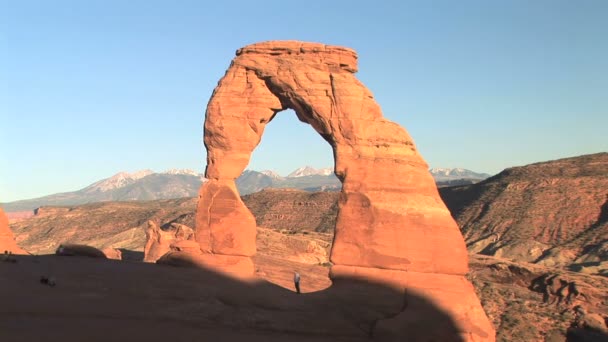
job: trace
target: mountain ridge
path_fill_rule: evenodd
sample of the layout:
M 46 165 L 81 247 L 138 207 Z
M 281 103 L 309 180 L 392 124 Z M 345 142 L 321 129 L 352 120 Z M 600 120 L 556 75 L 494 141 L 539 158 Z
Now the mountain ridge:
M 152 200 L 168 199 L 197 196 L 201 184 L 206 181 L 203 175 L 189 169 L 172 169 L 158 173 L 148 169 L 131 172 L 121 172 L 93 183 L 79 190 L 59 193 L 30 199 L 1 203 L 7 213 L 30 211 L 42 206 L 55 205 L 73 205 L 109 201 Z M 337 191 L 341 189 L 341 183 L 333 172 L 333 168 L 326 168 L 316 169 L 310 166 L 303 166 L 295 170 L 284 177 L 274 171 L 268 170 L 261 171 L 245 170 L 235 182 L 241 195 L 246 195 L 268 188 L 290 188 L 311 191 Z M 472 178 L 458 178 L 454 175 L 447 178 L 436 179 L 438 186 L 449 186 L 475 183 L 479 181 L 479 173 L 464 169 L 458 169 L 461 175 L 473 175 Z

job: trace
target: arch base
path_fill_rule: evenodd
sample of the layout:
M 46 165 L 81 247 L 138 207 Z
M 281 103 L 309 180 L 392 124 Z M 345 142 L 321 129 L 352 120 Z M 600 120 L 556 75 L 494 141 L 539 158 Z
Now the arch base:
M 416 335 L 422 340 L 430 340 L 429 335 L 437 336 L 441 340 L 454 340 L 470 342 L 494 341 L 495 331 L 488 320 L 471 283 L 463 275 L 452 275 L 432 273 L 427 273 L 341 265 L 333 265 L 330 271 L 330 277 L 335 284 L 355 280 L 379 284 L 392 288 L 396 294 L 400 293 L 403 297 L 394 299 L 403 303 L 401 312 L 377 322 L 373 334 L 374 338 L 380 340 L 394 340 L 399 337 L 407 336 L 413 340 L 417 340 Z M 437 315 L 438 310 L 448 316 Z M 450 316 L 450 321 L 444 318 Z M 436 315 L 436 319 L 429 319 Z M 433 304 L 429 307 L 428 302 Z

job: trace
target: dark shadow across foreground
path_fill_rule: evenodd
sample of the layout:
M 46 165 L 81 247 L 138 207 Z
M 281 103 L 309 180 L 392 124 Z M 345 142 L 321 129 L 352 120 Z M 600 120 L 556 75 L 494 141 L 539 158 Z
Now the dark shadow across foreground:
M 45 256 L 16 256 L 17 262 L 0 264 L 1 291 L 0 296 L 0 341 L 192 341 L 196 340 L 223 341 L 461 341 L 451 318 L 423 298 L 409 294 L 407 303 L 402 293 L 381 285 L 350 279 L 338 279 L 329 289 L 300 295 L 260 279 L 253 281 L 239 281 L 208 270 L 175 267 L 135 262 L 49 255 Z M 399 319 L 400 334 L 394 335 L 390 329 L 378 329 L 384 320 L 395 316 L 404 310 L 409 310 L 408 319 Z M 52 277 L 57 284 L 53 287 L 40 282 L 40 277 Z

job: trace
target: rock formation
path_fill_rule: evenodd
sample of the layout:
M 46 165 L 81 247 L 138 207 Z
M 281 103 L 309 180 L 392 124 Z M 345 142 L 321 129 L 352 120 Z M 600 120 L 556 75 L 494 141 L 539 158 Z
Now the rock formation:
M 109 248 L 104 248 L 102 251 L 106 257 L 106 258 L 116 260 L 122 260 L 122 251 L 119 249 L 108 247 Z
M 251 258 L 255 253 L 256 222 L 253 216 L 242 202 L 234 182 L 247 166 L 252 152 L 259 143 L 266 125 L 282 110 L 293 109 L 300 121 L 310 124 L 332 147 L 335 159 L 335 173 L 343 184 L 331 256 L 333 279 L 362 278 L 390 285 L 402 290 L 407 299 L 409 291 L 426 297 L 456 320 L 461 337 L 469 341 L 494 340 L 494 332 L 485 315 L 471 285 L 464 277 L 468 270 L 466 248 L 458 227 L 440 198 L 434 181 L 408 133 L 400 126 L 383 118 L 381 110 L 368 89 L 354 77 L 357 67 L 357 54 L 348 48 L 293 41 L 256 43 L 238 50 L 232 64 L 214 91 L 206 111 L 204 142 L 207 149 L 206 183 L 200 189 L 196 220 L 196 239 L 207 261 L 228 272 L 242 273 L 248 264 L 247 273 L 253 274 L 254 268 Z M 397 335 L 412 314 L 405 307 L 402 313 L 377 325 L 380 334 Z M 237 270 L 232 269 L 225 258 L 239 266 Z
M 8 219 L 5 214 L 1 207 L 0 210 L 0 253 L 4 253 L 5 250 L 14 254 L 26 254 L 26 252 L 17 245 L 14 238 L 13 233 L 10 229 Z
M 171 224 L 171 229 L 167 231 L 162 230 L 154 221 L 150 220 L 148 223 L 148 227 L 146 231 L 146 243 L 144 249 L 144 262 L 155 262 L 162 256 L 171 250 L 171 245 L 177 242 L 187 240 L 193 240 L 194 236 L 194 232 L 191 228 L 181 224 L 175 223 Z

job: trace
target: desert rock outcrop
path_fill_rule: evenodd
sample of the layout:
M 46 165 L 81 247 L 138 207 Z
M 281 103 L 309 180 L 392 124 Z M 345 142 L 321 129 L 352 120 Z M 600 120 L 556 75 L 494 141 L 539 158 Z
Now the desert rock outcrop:
M 171 224 L 171 229 L 164 231 L 154 221 L 150 220 L 148 223 L 148 227 L 146 230 L 146 243 L 144 249 L 144 262 L 155 262 L 162 256 L 171 250 L 171 247 L 174 243 L 186 240 L 193 240 L 194 236 L 193 230 L 189 227 L 182 224 L 174 223 Z
M 26 252 L 18 246 L 15 241 L 13 233 L 10 229 L 8 219 L 5 214 L 2 208 L 0 208 L 0 253 L 6 251 L 10 252 L 14 254 L 25 254 Z
M 207 149 L 206 183 L 200 189 L 196 220 L 196 239 L 207 259 L 232 257 L 243 260 L 242 265 L 255 254 L 256 221 L 241 200 L 234 181 L 243 172 L 268 123 L 282 110 L 293 109 L 300 121 L 310 124 L 331 146 L 335 159 L 335 173 L 343 184 L 338 205 L 339 209 L 331 255 L 333 278 L 363 276 L 384 283 L 395 284 L 404 291 L 410 284 L 420 294 L 429 298 L 458 322 L 459 334 L 468 341 L 494 340 L 494 332 L 483 312 L 472 287 L 464 277 L 468 270 L 466 248 L 458 227 L 440 198 L 434 181 L 408 133 L 400 126 L 383 118 L 381 110 L 370 91 L 353 75 L 357 70 L 357 55 L 353 50 L 341 47 L 293 41 L 276 41 L 250 45 L 238 50 L 232 64 L 214 91 L 206 111 L 204 142 Z M 378 326 L 389 329 L 398 325 L 395 320 L 409 320 L 406 313 Z M 438 285 L 450 287 L 437 290 Z M 248 273 L 253 273 L 253 263 Z
M 106 257 L 106 258 L 111 259 L 118 260 L 122 260 L 122 250 L 109 247 L 108 248 L 104 248 L 102 251 Z

